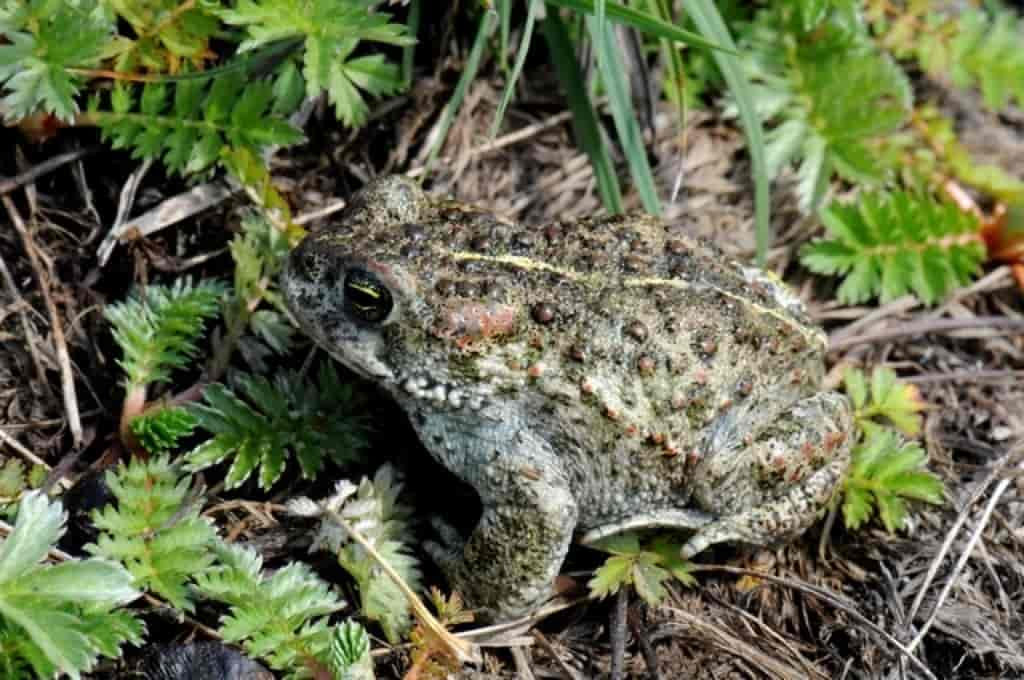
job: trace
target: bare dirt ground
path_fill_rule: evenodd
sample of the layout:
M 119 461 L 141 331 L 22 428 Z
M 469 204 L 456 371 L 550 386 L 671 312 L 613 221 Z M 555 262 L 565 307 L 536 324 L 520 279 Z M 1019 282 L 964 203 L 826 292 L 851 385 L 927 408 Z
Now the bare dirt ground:
M 831 335 L 830 380 L 837 385 L 842 366 L 889 366 L 919 387 L 928 407 L 923 438 L 932 466 L 947 483 L 946 507 L 918 506 L 908 530 L 893 537 L 877 527 L 849 534 L 837 522 L 824 537 L 820 526 L 792 545 L 750 554 L 724 548 L 713 553 L 696 589 L 675 588 L 669 602 L 655 610 L 630 600 L 627 612 L 625 671 L 629 677 L 692 678 L 1024 678 L 1024 486 L 1019 472 L 1024 456 L 1024 300 L 1007 267 L 989 268 L 979 280 L 935 308 L 925 308 L 910 296 L 881 306 L 841 307 L 832 300 L 833 283 L 812 278 L 796 264 L 796 249 L 816 233 L 815 221 L 799 216 L 786 178 L 775 185 L 770 265 L 798 289 Z M 36 178 L 26 175 L 49 159 L 97 143 L 90 131 L 65 131 L 39 146 L 10 130 L 0 132 L 0 176 L 0 192 L 0 455 L 40 458 L 70 481 L 113 455 L 120 396 L 115 348 L 101 314 L 104 304 L 122 298 L 133 283 L 170 280 L 182 274 L 225 277 L 232 265 L 224 247 L 237 227 L 245 196 L 223 196 L 207 209 L 153 233 L 120 243 L 104 267 L 96 254 L 109 230 L 129 176 L 140 167 L 126 155 L 99 148 Z M 567 114 L 551 75 L 542 70 L 528 74 L 496 140 L 487 136 L 501 93 L 501 82 L 481 78 L 473 86 L 427 185 L 531 224 L 601 211 L 588 161 L 573 145 Z M 450 95 L 459 64 L 449 60 L 406 95 L 379 107 L 370 125 L 357 132 L 346 131 L 316 110 L 308 144 L 278 152 L 273 161 L 274 181 L 300 216 L 331 208 L 372 175 L 421 168 L 424 144 Z M 666 106 L 653 114 L 648 143 L 668 218 L 717 242 L 740 258 L 753 256 L 752 195 L 741 134 L 712 111 L 692 111 L 683 122 Z M 608 628 L 612 602 L 579 606 L 541 624 L 533 645 L 520 654 L 498 648 L 484 670 L 464 671 L 461 677 L 514 677 L 517 668 L 538 678 L 606 677 L 611 664 Z M 949 93 L 945 100 L 971 150 L 1024 177 L 1024 114 L 996 117 L 981 113 L 970 96 Z M 224 534 L 277 547 L 278 557 L 291 549 L 282 531 L 241 508 L 217 516 Z M 182 194 L 188 187 L 154 167 L 140 181 L 130 213 L 138 216 Z M 400 651 L 379 658 L 378 676 L 400 675 L 405 660 Z M 157 626 L 168 641 L 198 634 L 186 624 Z M 246 489 L 232 498 L 267 499 Z

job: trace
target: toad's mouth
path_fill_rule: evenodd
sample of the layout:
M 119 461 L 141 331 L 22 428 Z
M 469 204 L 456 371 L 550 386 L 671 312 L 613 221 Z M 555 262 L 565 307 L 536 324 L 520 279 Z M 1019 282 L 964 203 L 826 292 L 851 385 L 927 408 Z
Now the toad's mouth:
M 372 351 L 360 351 L 351 346 L 345 347 L 344 352 L 337 349 L 332 345 L 318 338 L 316 343 L 333 358 L 350 370 L 361 377 L 379 383 L 395 383 L 395 375 L 391 368 L 377 358 Z

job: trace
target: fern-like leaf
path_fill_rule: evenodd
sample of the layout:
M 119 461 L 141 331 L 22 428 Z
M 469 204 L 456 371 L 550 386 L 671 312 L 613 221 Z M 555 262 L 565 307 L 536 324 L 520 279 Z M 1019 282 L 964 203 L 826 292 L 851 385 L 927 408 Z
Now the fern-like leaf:
M 342 599 L 307 566 L 300 562 L 294 562 L 268 576 L 262 571 L 262 559 L 251 549 L 222 543 L 215 547 L 220 563 L 197 577 L 197 586 L 206 597 L 229 604 L 229 612 L 222 617 L 220 631 L 226 642 L 241 643 L 249 655 L 262 658 L 275 670 L 283 671 L 285 679 L 312 677 L 311 669 L 331 657 L 330 649 L 336 634 L 326 617 L 346 607 Z
M 184 5 L 178 0 L 108 0 L 108 4 L 117 12 L 119 18 L 131 26 L 130 36 L 121 35 L 111 46 L 108 56 L 114 58 L 115 68 L 120 71 L 132 71 L 141 67 L 153 72 L 179 72 L 183 61 L 198 66 L 215 54 L 210 49 L 210 42 L 222 28 L 217 19 L 208 9 L 212 3 L 201 2 Z
M 412 39 L 405 35 L 404 25 L 391 23 L 389 15 L 375 10 L 382 0 L 241 0 L 232 8 L 219 11 L 221 18 L 229 24 L 244 28 L 248 37 L 241 45 L 241 49 L 250 49 L 279 39 L 301 36 L 305 38 L 305 51 L 302 68 L 307 91 L 313 93 L 326 90 L 339 118 L 348 125 L 359 125 L 366 119 L 368 108 L 363 95 L 382 96 L 395 92 L 403 86 L 397 67 L 385 61 L 382 55 L 351 56 L 360 41 L 366 40 L 401 46 L 413 44 Z
M 197 424 L 196 419 L 189 410 L 178 407 L 172 408 L 161 408 L 155 411 L 141 415 L 131 420 L 130 427 L 144 449 L 151 454 L 157 454 L 167 452 L 176 447 L 180 439 L 187 437 L 192 433 Z
M 365 477 L 357 487 L 346 480 L 339 482 L 333 495 L 323 501 L 324 505 L 355 526 L 379 554 L 414 591 L 421 587 L 421 574 L 419 564 L 409 549 L 411 537 L 408 525 L 412 510 L 398 501 L 402 485 L 390 464 L 379 467 L 372 481 Z M 411 624 L 411 611 L 407 601 L 393 581 L 379 569 L 363 548 L 351 539 L 345 529 L 324 515 L 310 550 L 323 549 L 337 554 L 340 563 L 356 580 L 360 596 L 363 616 L 379 622 L 389 640 L 398 641 Z
M 112 111 L 100 111 L 98 99 L 90 103 L 90 113 L 101 127 L 104 139 L 110 141 L 114 148 L 129 148 L 135 158 L 161 158 L 170 171 L 186 174 L 203 172 L 218 160 L 225 149 L 235 147 L 247 148 L 256 152 L 271 144 L 287 145 L 300 141 L 303 135 L 286 121 L 270 113 L 273 100 L 273 85 L 264 81 L 247 82 L 241 72 L 231 71 L 211 80 L 187 79 L 173 83 L 147 83 L 136 97 L 135 90 L 123 84 L 116 85 L 110 99 Z
M 372 659 L 370 655 L 370 641 L 366 630 L 359 624 L 351 620 L 347 620 L 334 628 L 328 651 L 327 666 L 335 680 L 373 680 L 374 676 Z
M 921 3 L 919 8 L 927 13 L 923 15 L 911 8 L 896 20 L 886 36 L 886 42 L 901 56 L 915 56 L 924 70 L 935 77 L 952 79 L 953 83 L 961 87 L 978 87 L 986 106 L 997 113 L 1014 101 L 1019 106 L 1024 105 L 1024 31 L 1019 17 L 1012 9 L 992 7 L 984 10 L 972 7 L 957 8 L 955 14 L 944 14 L 941 5 Z
M 21 502 L 14 531 L 0 544 L 0 641 L 17 635 L 18 644 L 3 649 L 22 659 L 5 662 L 9 666 L 31 665 L 37 677 L 52 677 L 59 672 L 77 679 L 82 671 L 90 670 L 100 656 L 120 656 L 120 646 L 126 642 L 140 644 L 144 626 L 129 614 L 115 609 L 140 595 L 132 586 L 130 574 L 118 564 L 97 558 L 46 565 L 40 563 L 63 533 L 66 516 L 59 503 L 51 503 L 42 493 L 34 492 L 25 496 Z
M 64 121 L 71 121 L 79 109 L 75 99 L 82 78 L 69 69 L 95 66 L 103 56 L 114 29 L 113 23 L 97 6 L 96 1 L 68 2 L 55 2 L 44 0 L 30 0 L 18 3 L 10 3 L 0 15 L 0 32 L 9 44 L 0 44 L 0 86 L 8 92 L 3 101 L 8 120 L 16 120 L 38 111 L 50 112 Z
M 171 369 L 184 367 L 197 350 L 196 342 L 203 329 L 205 320 L 215 315 L 224 287 L 219 283 L 206 281 L 194 286 L 186 279 L 180 279 L 172 286 L 150 285 L 124 302 L 109 306 L 104 313 L 113 326 L 114 336 L 124 354 L 119 363 L 125 372 L 128 391 L 150 383 L 169 382 Z
M 102 532 L 95 543 L 87 546 L 89 552 L 123 562 L 138 584 L 164 597 L 177 608 L 192 612 L 194 606 L 187 582 L 210 566 L 213 561 L 212 546 L 216 538 L 216 531 L 208 520 L 199 516 L 201 502 L 190 494 L 190 478 L 177 471 L 165 455 L 145 461 L 136 459 L 106 474 L 106 481 L 117 502 L 116 507 L 109 505 L 92 513 L 93 521 Z
M 952 205 L 904 192 L 864 194 L 853 204 L 832 204 L 820 214 L 830 238 L 817 240 L 804 246 L 800 252 L 801 262 L 815 273 L 846 276 L 838 291 L 838 299 L 845 304 L 861 303 L 877 295 L 884 303 L 912 291 L 927 304 L 934 304 L 954 289 L 968 283 L 977 272 L 985 257 L 985 246 L 978 233 L 977 219 Z
M 333 365 L 326 361 L 321 367 L 316 384 L 295 372 L 279 372 L 272 382 L 263 376 L 243 375 L 237 379 L 238 389 L 232 390 L 220 384 L 210 385 L 204 394 L 205 403 L 191 407 L 200 427 L 214 434 L 213 438 L 201 444 L 186 456 L 188 468 L 193 471 L 201 470 L 233 456 L 233 461 L 225 480 L 227 488 L 236 488 L 258 469 L 260 488 L 269 488 L 280 478 L 288 458 L 293 456 L 298 460 L 303 477 L 311 478 L 322 468 L 326 456 L 340 466 L 358 460 L 365 445 L 365 418 L 354 414 L 359 403 L 351 386 L 341 382 Z
M 845 483 L 842 511 L 845 525 L 851 529 L 858 529 L 877 511 L 887 531 L 894 532 L 903 527 L 907 516 L 906 500 L 918 500 L 934 504 L 943 503 L 943 484 L 937 476 L 926 469 L 927 456 L 918 444 L 903 442 L 894 431 L 884 428 L 870 430 L 866 440 L 854 449 L 850 471 Z
M 862 371 L 850 368 L 846 370 L 843 377 L 845 390 L 853 403 L 858 426 L 870 435 L 870 429 L 883 426 L 886 422 L 890 423 L 906 436 L 911 437 L 915 436 L 920 432 L 921 420 L 920 412 L 926 407 L 920 393 L 915 385 L 899 380 L 895 372 L 885 367 L 875 367 L 869 380 Z
M 747 67 L 755 88 L 758 111 L 764 120 L 775 124 L 766 136 L 766 156 L 769 174 L 775 177 L 783 166 L 797 160 L 799 205 L 806 213 L 815 211 L 834 172 L 855 181 L 880 181 L 886 168 L 879 162 L 871 147 L 878 138 L 901 127 L 909 115 L 912 99 L 910 83 L 898 65 L 870 42 L 858 23 L 838 12 L 823 21 L 820 8 L 790 18 L 791 3 L 779 3 L 770 10 L 761 11 L 751 34 Z M 804 32 L 794 26 L 802 26 L 805 20 L 814 22 L 815 30 Z

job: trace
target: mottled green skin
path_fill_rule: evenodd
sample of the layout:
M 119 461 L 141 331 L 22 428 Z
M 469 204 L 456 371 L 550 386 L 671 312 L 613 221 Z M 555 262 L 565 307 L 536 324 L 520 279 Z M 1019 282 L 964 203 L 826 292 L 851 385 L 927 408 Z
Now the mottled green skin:
M 478 491 L 485 511 L 467 542 L 444 529 L 450 549 L 431 548 L 458 591 L 493 619 L 529 612 L 547 597 L 574 533 L 587 543 L 629 528 L 667 526 L 693 531 L 682 553 L 688 557 L 719 541 L 767 544 L 796 535 L 810 525 L 838 485 L 849 463 L 851 413 L 845 397 L 821 390 L 825 339 L 789 291 L 765 273 L 733 263 L 711 247 L 649 216 L 602 218 L 526 228 L 475 208 L 425 195 L 412 181 L 392 176 L 371 184 L 355 197 L 333 226 L 309 235 L 293 254 L 282 282 L 289 304 L 302 328 L 346 366 L 378 383 L 400 402 L 430 453 Z M 369 324 L 355 319 L 343 308 L 345 275 L 353 267 L 375 273 L 393 295 L 394 308 L 382 322 Z

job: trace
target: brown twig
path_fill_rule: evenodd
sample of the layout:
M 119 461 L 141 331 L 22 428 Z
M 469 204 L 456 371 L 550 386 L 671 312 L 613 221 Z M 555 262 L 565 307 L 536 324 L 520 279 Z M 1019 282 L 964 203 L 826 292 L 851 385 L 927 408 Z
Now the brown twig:
M 1024 319 L 1017 319 L 999 316 L 925 320 L 902 324 L 894 328 L 889 328 L 853 337 L 831 340 L 829 346 L 829 352 L 839 352 L 857 345 L 885 342 L 902 338 L 924 335 L 930 333 L 947 333 L 953 331 L 968 329 L 1019 332 L 1024 332 Z
M 60 371 L 64 405 L 75 448 L 80 447 L 83 440 L 82 427 L 70 358 L 60 316 L 49 288 L 49 281 L 30 233 L 10 197 L 3 194 L 2 201 L 14 225 L 20 236 L 25 250 L 28 256 L 50 318 L 52 334 Z
M 24 311 L 19 310 L 19 318 L 25 338 L 25 344 L 33 363 L 40 384 L 50 395 L 49 386 L 44 367 L 35 346 L 31 339 L 34 334 L 31 326 Z M 22 303 L 24 308 L 31 308 L 22 297 L 1 253 L 0 255 L 0 275 L 9 294 L 16 304 Z
M 629 598 L 629 590 L 628 586 L 621 586 L 616 594 L 610 617 L 609 635 L 611 648 L 610 652 L 611 658 L 610 676 L 611 680 L 624 680 L 624 663 L 626 640 L 626 621 Z
M 52 467 L 28 449 L 15 439 L 6 433 L 4 429 L 0 428 L 0 442 L 11 448 L 17 453 L 35 465 L 39 465 L 48 470 Z
M 946 382 L 995 382 L 1006 380 L 1016 382 L 1024 379 L 1024 370 L 1001 369 L 993 369 L 989 370 L 968 370 L 930 373 L 902 378 L 903 381 L 913 384 L 930 384 Z
M 103 149 L 101 145 L 95 145 L 57 155 L 42 162 L 28 170 L 13 177 L 7 178 L 0 178 L 0 196 L 9 193 L 22 186 L 26 185 L 66 164 L 76 161 Z

